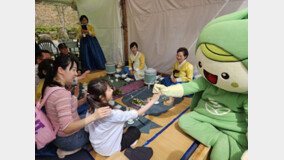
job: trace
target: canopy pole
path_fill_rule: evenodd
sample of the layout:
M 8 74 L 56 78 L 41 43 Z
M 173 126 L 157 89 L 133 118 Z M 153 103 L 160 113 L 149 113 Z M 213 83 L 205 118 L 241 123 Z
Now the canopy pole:
M 123 31 L 124 43 L 124 62 L 127 63 L 128 61 L 128 35 L 127 20 L 126 9 L 126 5 L 125 0 L 121 0 L 120 3 L 122 11 L 122 27 Z

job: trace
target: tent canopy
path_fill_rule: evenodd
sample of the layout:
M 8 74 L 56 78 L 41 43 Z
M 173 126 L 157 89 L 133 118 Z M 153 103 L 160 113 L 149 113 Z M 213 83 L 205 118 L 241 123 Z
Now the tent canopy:
M 125 0 L 126 5 L 127 25 L 127 29 L 126 30 L 128 38 L 127 46 L 134 41 L 138 43 L 138 50 L 145 54 L 146 59 L 146 63 L 148 67 L 154 68 L 158 71 L 164 73 L 170 73 L 173 65 L 176 60 L 176 52 L 178 48 L 185 47 L 188 49 L 189 53 L 187 60 L 195 66 L 195 46 L 198 37 L 200 32 L 205 25 L 214 18 L 240 10 L 249 6 L 247 0 L 142 0 Z M 122 23 L 122 13 L 120 4 L 120 0 L 35 0 L 38 1 L 49 1 L 75 5 L 80 15 L 87 15 L 89 19 L 89 24 L 94 26 L 97 38 L 105 55 L 107 61 L 116 63 L 120 62 L 124 62 L 124 47 Z M 196 66 L 195 68 L 196 75 L 198 72 Z
M 137 0 L 127 0 L 127 14 L 129 42 L 135 41 L 138 43 L 140 51 L 145 54 L 147 66 L 157 69 L 159 72 L 170 73 L 172 67 L 176 60 L 176 53 L 178 48 L 185 47 L 188 49 L 189 53 L 187 60 L 195 66 L 195 46 L 199 33 L 206 24 L 213 19 L 218 17 L 241 9 L 247 7 L 247 0 L 181 0 L 143 0 L 145 1 Z M 198 72 L 196 68 L 194 72 Z

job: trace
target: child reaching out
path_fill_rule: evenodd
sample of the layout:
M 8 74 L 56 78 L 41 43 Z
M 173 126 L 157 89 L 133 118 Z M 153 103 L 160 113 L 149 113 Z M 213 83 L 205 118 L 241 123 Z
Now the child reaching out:
M 101 119 L 89 124 L 85 129 L 89 134 L 89 139 L 94 150 L 98 153 L 103 156 L 109 156 L 113 154 L 118 151 L 122 151 L 127 148 L 140 137 L 140 132 L 138 128 L 134 127 L 129 127 L 125 133 L 123 133 L 123 129 L 124 123 L 130 119 L 134 119 L 146 112 L 160 97 L 160 93 L 158 93 L 153 95 L 153 98 L 144 106 L 137 110 L 124 111 L 117 109 L 112 109 L 110 116 Z M 108 105 L 108 101 L 113 99 L 112 98 L 113 91 L 110 87 L 107 81 L 103 79 L 95 79 L 90 81 L 88 85 L 88 89 L 87 102 L 89 103 L 88 107 L 87 116 L 93 113 L 97 109 L 103 106 Z

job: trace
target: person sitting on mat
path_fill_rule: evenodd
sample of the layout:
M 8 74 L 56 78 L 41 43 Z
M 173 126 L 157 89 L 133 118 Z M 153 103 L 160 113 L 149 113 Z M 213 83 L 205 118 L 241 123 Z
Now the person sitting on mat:
M 52 67 L 54 60 L 50 59 L 46 59 L 44 60 L 39 64 L 38 69 L 38 76 L 40 79 L 40 81 L 38 85 L 37 86 L 35 94 L 35 102 L 37 102 L 40 98 L 42 95 L 42 90 L 44 83 L 44 79 L 46 75 L 47 71 L 49 71 Z
M 77 101 L 77 97 L 71 95 L 71 92 L 64 88 L 65 84 L 73 82 L 77 74 L 77 59 L 72 55 L 66 55 L 64 56 L 58 56 L 55 60 L 53 64 L 51 69 L 46 73 L 45 80 L 42 91 L 43 97 L 54 87 L 62 87 L 62 89 L 57 90 L 52 93 L 47 99 L 45 104 L 46 114 L 51 123 L 54 128 L 59 128 L 56 138 L 53 142 L 54 145 L 58 147 L 57 154 L 59 158 L 63 158 L 67 155 L 72 154 L 78 151 L 89 142 L 88 135 L 83 128 L 87 125 L 101 118 L 105 117 L 109 115 L 111 111 L 109 107 L 104 107 L 100 108 L 93 113 L 89 115 L 82 119 L 81 120 L 77 111 L 77 107 L 85 103 L 87 94 L 85 93 L 85 97 Z
M 169 86 L 174 85 L 179 83 L 183 83 L 191 81 L 193 78 L 193 65 L 190 63 L 186 61 L 186 59 L 188 56 L 188 51 L 186 48 L 182 47 L 177 50 L 176 58 L 177 60 L 174 64 L 172 69 L 171 76 L 166 77 L 160 82 L 166 86 Z M 164 102 L 164 105 L 168 105 L 169 106 L 173 104 L 174 103 L 174 99 L 173 97 L 169 97 L 169 100 Z
M 47 71 L 49 71 L 52 67 L 54 60 L 50 59 L 44 59 L 39 65 L 38 70 L 38 74 L 37 74 L 40 79 L 40 81 L 38 85 L 37 86 L 35 93 L 35 102 L 39 100 L 42 94 L 42 90 L 44 83 L 45 78 Z M 66 84 L 70 88 L 72 89 L 71 85 L 77 85 L 78 81 L 86 78 L 90 71 L 89 70 L 85 72 L 80 76 L 75 77 L 75 79 L 72 83 Z
M 123 133 L 123 127 L 126 121 L 130 119 L 135 119 L 140 116 L 148 110 L 160 97 L 160 93 L 158 93 L 153 96 L 152 100 L 148 102 L 145 106 L 143 106 L 138 110 L 123 111 L 118 109 L 112 109 L 110 116 L 91 123 L 85 127 L 85 131 L 89 132 L 89 139 L 94 150 L 98 153 L 103 156 L 110 156 L 118 151 L 122 151 L 127 148 L 137 140 L 139 139 L 141 133 L 138 128 L 134 127 L 129 127 L 125 133 Z M 88 106 L 88 110 L 86 115 L 88 116 L 92 114 L 102 106 L 109 106 L 108 101 L 112 100 L 113 96 L 113 91 L 107 81 L 103 79 L 97 78 L 99 79 L 94 79 L 90 81 L 87 88 L 88 88 L 87 92 L 88 92 L 87 98 Z
M 60 55 L 66 55 L 71 54 L 75 56 L 77 59 L 77 55 L 76 57 L 75 54 L 70 53 L 68 49 L 66 44 L 64 43 L 60 43 L 58 46 L 59 52 L 60 50 Z M 77 74 L 78 72 L 78 76 L 80 76 L 82 72 L 82 69 L 80 61 L 77 62 L 79 62 L 78 69 Z M 87 74 L 86 75 L 91 72 L 90 71 L 90 70 L 85 71 L 83 74 Z
M 64 43 L 60 43 L 58 46 L 59 52 L 60 50 L 60 55 L 65 55 L 70 54 L 66 44 Z
M 120 73 L 120 75 L 125 74 L 129 75 L 127 76 L 134 79 L 135 80 L 140 80 L 144 78 L 144 73 L 147 69 L 147 67 L 145 61 L 145 55 L 138 51 L 138 45 L 136 42 L 132 42 L 130 45 L 131 53 L 129 56 L 128 61 L 129 65 L 127 68 L 125 65 Z
M 47 50 L 38 50 L 35 54 L 35 64 L 36 62 L 35 67 L 35 91 L 37 87 L 40 82 L 41 81 L 39 76 L 38 75 L 38 68 L 40 63 L 45 59 L 51 59 L 51 55 L 49 51 Z

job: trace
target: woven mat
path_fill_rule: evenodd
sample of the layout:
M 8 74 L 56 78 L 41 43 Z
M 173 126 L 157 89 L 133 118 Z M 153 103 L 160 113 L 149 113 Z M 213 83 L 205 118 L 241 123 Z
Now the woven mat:
M 122 98 L 122 102 L 127 106 L 131 107 L 135 109 L 139 109 L 137 106 L 131 103 L 131 99 L 134 98 L 138 98 L 146 101 L 147 99 L 148 98 L 153 96 L 152 89 L 153 91 L 153 87 L 150 87 L 149 89 L 145 87 L 142 88 L 136 91 L 130 93 L 126 95 Z M 161 114 L 166 112 L 175 105 L 179 103 L 183 100 L 183 96 L 182 98 L 175 98 L 174 104 L 170 106 L 163 105 L 164 100 L 168 100 L 169 98 L 165 96 L 161 96 L 158 101 L 160 102 L 158 104 L 154 104 L 150 109 L 146 111 L 146 114 L 157 116 Z
M 127 94 L 140 88 L 144 86 L 144 81 L 140 80 L 139 81 L 135 81 L 130 83 L 130 84 L 120 87 L 119 89 L 123 91 L 124 92 L 120 95 L 114 97 L 114 99 L 120 98 L 121 97 Z
M 145 85 L 143 80 L 127 82 L 120 78 L 119 77 L 117 82 L 116 79 L 113 75 L 106 75 L 106 73 L 105 71 L 101 71 L 101 72 L 90 74 L 87 77 L 84 81 L 79 81 L 79 87 L 80 89 L 79 96 L 78 100 L 79 99 L 83 98 L 84 95 L 83 90 L 83 83 L 87 83 L 91 80 L 95 78 L 101 78 L 109 81 L 109 83 L 112 87 L 117 88 L 118 88 L 123 91 L 123 93 L 117 96 L 114 96 L 114 100 L 115 99 L 119 98 L 128 93 L 138 89 L 144 86 Z M 73 87 L 75 87 L 74 85 Z
M 127 82 L 120 78 L 119 77 L 116 82 L 116 78 L 114 76 L 110 75 L 106 75 L 106 76 L 99 77 L 106 80 L 107 80 L 112 87 L 119 88 L 126 85 L 130 83 L 131 82 Z

